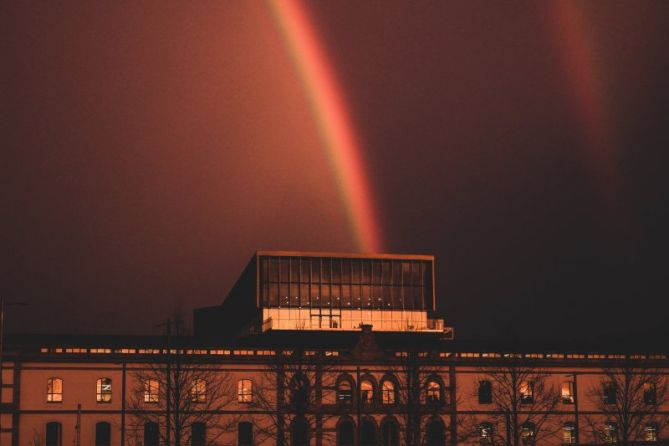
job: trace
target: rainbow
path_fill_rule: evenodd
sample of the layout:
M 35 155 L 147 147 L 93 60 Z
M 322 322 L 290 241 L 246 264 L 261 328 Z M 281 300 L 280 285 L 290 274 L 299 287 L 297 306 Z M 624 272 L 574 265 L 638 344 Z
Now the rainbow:
M 333 71 L 303 4 L 298 0 L 269 0 L 270 8 L 292 60 L 296 68 L 316 121 L 325 152 L 335 176 L 341 198 L 347 213 L 347 219 L 359 250 L 366 252 L 379 252 L 383 250 L 381 232 L 373 197 L 372 189 L 366 174 L 360 145 L 352 124 L 339 86 L 336 81 Z
M 609 205 L 616 201 L 619 174 L 617 164 L 614 139 L 606 104 L 595 52 L 592 43 L 592 36 L 588 35 L 588 29 L 580 3 L 568 1 L 554 1 L 546 4 L 551 8 L 549 13 L 553 21 L 555 36 L 563 61 L 566 80 L 569 83 L 578 119 L 584 133 L 585 142 L 589 150 L 588 154 L 589 162 L 596 188 L 602 200 Z

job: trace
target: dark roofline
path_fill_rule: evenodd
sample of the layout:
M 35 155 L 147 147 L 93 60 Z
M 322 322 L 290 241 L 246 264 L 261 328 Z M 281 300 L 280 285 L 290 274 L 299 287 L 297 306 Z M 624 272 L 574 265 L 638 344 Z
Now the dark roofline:
M 256 250 L 256 256 L 303 257 L 323 257 L 340 258 L 363 259 L 378 259 L 401 260 L 415 260 L 434 261 L 435 259 L 434 255 L 411 254 L 372 253 L 331 252 L 309 251 L 285 251 L 263 250 Z

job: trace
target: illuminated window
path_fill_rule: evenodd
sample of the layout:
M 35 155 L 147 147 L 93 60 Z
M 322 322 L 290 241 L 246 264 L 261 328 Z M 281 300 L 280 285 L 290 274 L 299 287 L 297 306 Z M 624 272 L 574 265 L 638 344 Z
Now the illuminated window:
M 106 422 L 97 422 L 95 428 L 95 446 L 111 446 L 111 427 L 110 423 Z
M 616 400 L 616 395 L 617 391 L 615 382 L 607 382 L 602 384 L 603 400 L 604 404 L 615 404 Z
M 436 404 L 441 402 L 441 387 L 440 383 L 434 380 L 429 380 L 426 384 L 426 400 L 428 404 Z
M 99 403 L 110 403 L 112 399 L 112 382 L 110 378 L 99 378 L 96 383 L 96 401 Z
M 159 403 L 159 395 L 160 385 L 158 380 L 154 379 L 148 379 L 144 381 L 144 403 Z
M 576 444 L 576 432 L 575 423 L 571 422 L 566 422 L 563 426 L 563 444 Z
M 191 391 L 191 401 L 195 403 L 202 403 L 206 402 L 207 397 L 206 392 L 206 381 L 203 379 L 195 379 L 192 384 Z
M 372 382 L 368 379 L 363 379 L 360 383 L 360 401 L 364 404 L 372 404 L 374 401 L 374 386 Z
M 522 381 L 519 386 L 520 400 L 521 404 L 530 404 L 534 403 L 534 384 L 529 381 Z
M 337 399 L 338 403 L 343 404 L 351 404 L 353 400 L 353 387 L 350 380 L 346 379 L 341 379 L 337 386 Z
M 647 405 L 655 405 L 657 402 L 657 394 L 656 387 L 655 383 L 644 383 L 643 387 L 643 391 L 644 403 Z
M 253 400 L 253 384 L 251 380 L 247 379 L 243 379 L 238 381 L 238 402 L 243 403 L 251 403 Z
M 55 422 L 50 422 L 46 424 L 46 437 L 45 442 L 46 446 L 62 446 L 62 427 L 61 423 Z
M 571 381 L 565 381 L 567 382 L 562 382 L 561 387 L 561 398 L 563 404 L 574 404 L 575 399 L 574 398 L 574 383 Z
M 481 445 L 489 445 L 493 444 L 493 425 L 489 422 L 484 422 L 479 425 L 479 431 L 480 437 L 479 441 Z
M 47 379 L 47 402 L 57 402 L 59 403 L 63 401 L 63 380 L 60 378 L 56 378 L 55 377 Z
M 618 435 L 617 434 L 617 424 L 614 422 L 606 422 L 604 426 L 603 437 L 605 443 L 616 443 Z
M 647 423 L 645 427 L 644 428 L 644 441 L 653 442 L 659 441 L 658 440 L 658 426 L 656 423 L 652 422 L 651 423 Z
M 535 443 L 536 435 L 536 428 L 535 424 L 530 422 L 522 423 L 521 430 L 521 437 L 523 444 L 528 445 L 532 445 Z
M 485 380 L 479 382 L 478 397 L 479 404 L 492 404 L 492 382 Z
M 387 379 L 382 382 L 381 389 L 382 404 L 386 405 L 390 405 L 395 404 L 396 400 L 396 393 L 395 386 L 394 382 L 389 379 Z

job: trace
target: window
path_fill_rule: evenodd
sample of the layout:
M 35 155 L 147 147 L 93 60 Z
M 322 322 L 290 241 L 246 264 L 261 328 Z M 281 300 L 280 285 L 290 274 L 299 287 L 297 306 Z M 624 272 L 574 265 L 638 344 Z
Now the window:
M 338 403 L 343 404 L 351 404 L 353 399 L 353 387 L 350 380 L 345 378 L 340 380 L 337 386 L 337 399 Z
M 604 404 L 615 404 L 616 400 L 616 386 L 615 382 L 607 382 L 602 385 L 603 396 L 603 400 Z
M 110 403 L 112 399 L 112 382 L 110 378 L 99 378 L 96 383 L 96 401 L 99 403 Z
M 251 422 L 240 422 L 238 425 L 238 446 L 253 446 L 253 428 Z
M 479 404 L 492 404 L 492 382 L 485 380 L 479 382 L 479 386 L 478 395 Z
M 533 445 L 535 441 L 536 435 L 536 428 L 535 424 L 530 422 L 525 422 L 521 427 L 521 439 L 524 445 Z
M 644 403 L 647 405 L 655 405 L 657 402 L 657 396 L 656 387 L 655 383 L 644 383 L 643 387 L 643 391 Z
M 153 422 L 148 422 L 144 424 L 144 430 L 143 434 L 144 438 L 144 446 L 159 446 L 159 427 L 157 423 Z
M 206 424 L 201 422 L 196 422 L 191 425 L 191 446 L 206 446 Z
M 576 430 L 575 423 L 571 422 L 565 422 L 563 426 L 563 444 L 576 444 Z
M 337 426 L 337 446 L 353 446 L 355 442 L 355 430 L 353 422 L 349 419 L 344 419 L 339 422 Z
M 574 393 L 574 382 L 570 381 L 565 381 L 567 382 L 562 382 L 561 387 L 561 399 L 563 404 L 574 404 L 575 400 Z
M 360 431 L 360 442 L 361 446 L 377 446 L 377 437 L 376 426 L 373 420 L 369 419 L 366 419 L 361 422 Z
M 652 422 L 651 423 L 647 423 L 645 427 L 644 428 L 644 441 L 650 442 L 654 442 L 658 441 L 658 426 L 656 423 Z
M 293 376 L 290 382 L 290 391 L 291 403 L 295 405 L 305 405 L 309 403 L 310 384 L 308 379 L 303 373 L 298 373 Z
M 617 443 L 617 424 L 614 422 L 606 422 L 604 426 L 603 437 L 605 443 Z
M 253 384 L 251 380 L 247 379 L 243 379 L 238 381 L 238 402 L 243 403 L 251 403 L 253 400 Z
M 206 391 L 206 381 L 203 379 L 194 379 L 192 384 L 191 391 L 191 401 L 194 403 L 202 403 L 206 402 L 207 398 Z
M 144 382 L 144 403 L 159 403 L 159 390 L 160 388 L 159 381 L 155 379 L 146 379 Z
M 519 386 L 520 400 L 521 404 L 530 404 L 534 403 L 534 384 L 529 381 L 522 381 Z
M 56 422 L 50 422 L 46 424 L 46 440 L 45 442 L 46 446 L 62 446 L 62 427 L 60 423 Z
M 434 380 L 428 380 L 426 384 L 426 400 L 428 404 L 437 404 L 441 402 L 441 387 L 440 383 Z
M 106 422 L 98 422 L 95 427 L 95 446 L 111 446 L 111 427 L 110 423 Z
M 57 402 L 59 403 L 63 401 L 63 380 L 59 378 L 49 378 L 47 381 L 47 402 Z
M 445 442 L 445 431 L 443 423 L 438 419 L 434 419 L 428 423 L 426 434 L 426 446 L 443 446 Z
M 387 405 L 391 405 L 395 404 L 396 400 L 396 395 L 395 386 L 394 382 L 389 379 L 385 379 L 387 380 L 382 381 L 381 390 L 382 404 Z
M 381 425 L 382 437 L 382 446 L 399 446 L 399 430 L 398 423 L 394 419 L 388 418 L 383 421 Z
M 482 445 L 493 445 L 493 425 L 489 422 L 484 422 L 479 425 L 480 443 Z
M 291 446 L 309 446 L 308 423 L 304 417 L 299 417 L 295 418 L 291 424 L 291 429 L 290 433 L 291 437 Z
M 374 386 L 371 380 L 367 379 L 362 379 L 360 383 L 360 396 L 361 400 L 360 401 L 364 404 L 372 404 L 374 401 Z

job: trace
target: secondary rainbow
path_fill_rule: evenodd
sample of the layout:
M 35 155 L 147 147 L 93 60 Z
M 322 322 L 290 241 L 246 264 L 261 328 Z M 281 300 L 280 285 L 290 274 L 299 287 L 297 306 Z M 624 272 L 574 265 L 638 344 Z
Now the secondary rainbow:
M 382 237 L 370 183 L 366 175 L 364 162 L 359 141 L 351 122 L 343 96 L 327 57 L 303 4 L 297 0 L 269 0 L 269 5 L 286 46 L 295 65 L 316 121 L 326 154 L 335 176 L 341 198 L 346 210 L 348 222 L 359 250 L 367 252 L 379 252 L 383 250 Z

